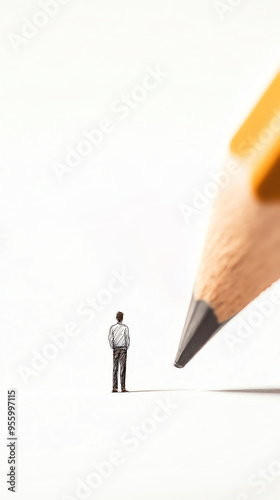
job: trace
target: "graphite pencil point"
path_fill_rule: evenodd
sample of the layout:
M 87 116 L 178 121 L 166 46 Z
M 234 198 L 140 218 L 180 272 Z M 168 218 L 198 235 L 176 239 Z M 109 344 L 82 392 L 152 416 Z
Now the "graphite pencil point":
M 177 362 L 174 362 L 174 366 L 178 368 L 183 368 L 183 366 L 178 364 Z
M 219 322 L 212 307 L 203 300 L 196 300 L 193 296 L 192 298 L 188 314 L 184 326 L 174 366 L 178 368 L 183 368 L 197 353 L 227 322 L 227 321 L 220 323 Z

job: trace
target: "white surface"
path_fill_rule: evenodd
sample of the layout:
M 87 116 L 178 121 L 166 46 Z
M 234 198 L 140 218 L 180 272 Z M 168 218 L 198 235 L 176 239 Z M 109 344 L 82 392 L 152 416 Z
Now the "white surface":
M 0 221 L 1 285 L 1 399 L 0 432 L 2 444 L 6 442 L 6 390 L 16 386 L 19 399 L 18 500 L 61 499 L 67 493 L 75 497 L 75 477 L 85 478 L 92 470 L 91 463 L 104 461 L 115 448 L 126 454 L 125 462 L 91 496 L 96 499 L 168 499 L 173 495 L 180 499 L 235 499 L 245 491 L 253 498 L 274 499 L 280 491 L 280 479 L 270 482 L 261 495 L 247 485 L 248 477 L 280 457 L 278 415 L 279 395 L 190 392 L 155 392 L 111 395 L 111 355 L 106 336 L 118 310 L 123 311 L 132 336 L 128 360 L 127 387 L 132 390 L 162 389 L 280 387 L 279 355 L 280 345 L 279 329 L 280 305 L 272 305 L 269 319 L 262 316 L 260 324 L 230 349 L 225 334 L 236 334 L 239 318 L 220 334 L 183 370 L 175 370 L 173 363 L 191 292 L 209 210 L 204 210 L 187 225 L 180 210 L 181 203 L 191 204 L 194 188 L 203 190 L 211 173 L 221 165 L 231 136 L 279 66 L 279 1 L 246 0 L 226 13 L 221 22 L 211 1 L 109 0 L 72 0 L 16 53 L 7 38 L 9 32 L 20 33 L 23 17 L 32 18 L 39 8 L 35 1 L 3 0 L 0 7 L 1 51 L 1 217 Z M 94 128 L 103 118 L 110 117 L 116 129 L 60 184 L 53 172 L 53 161 L 64 161 L 68 145 L 74 147 L 83 137 L 82 130 Z M 126 430 L 151 416 L 158 400 L 168 396 L 178 407 L 134 453 L 120 447 L 119 439 Z M 169 75 L 123 121 L 112 112 L 111 104 L 143 81 L 148 68 L 158 66 Z M 75 322 L 81 332 L 24 385 L 19 366 L 31 366 L 33 349 L 41 352 L 50 341 L 48 336 L 62 331 L 69 322 Z M 89 321 L 78 312 L 89 297 L 95 297 L 110 284 L 114 272 L 124 269 L 133 278 Z M 7 453 L 4 445 L 0 455 L 0 474 L 6 474 Z M 240 317 L 246 322 L 256 307 L 253 303 Z M 1 498 L 10 499 L 4 480 L 0 486 Z M 271 300 L 267 291 L 263 299 Z

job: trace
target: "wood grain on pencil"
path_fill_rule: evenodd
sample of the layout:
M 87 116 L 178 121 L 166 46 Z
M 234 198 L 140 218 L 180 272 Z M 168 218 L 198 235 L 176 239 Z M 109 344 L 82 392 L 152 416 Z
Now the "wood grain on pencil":
M 249 171 L 245 169 L 238 177 L 232 178 L 229 186 L 223 190 L 214 204 L 212 217 L 210 223 L 194 290 L 195 299 L 203 299 L 212 306 L 219 322 L 225 321 L 238 313 L 264 290 L 280 277 L 280 202 L 265 203 L 256 199 L 250 189 Z

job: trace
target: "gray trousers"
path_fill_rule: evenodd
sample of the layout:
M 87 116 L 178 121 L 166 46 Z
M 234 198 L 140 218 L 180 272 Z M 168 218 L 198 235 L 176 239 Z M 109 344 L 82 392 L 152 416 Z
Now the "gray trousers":
M 122 349 L 118 348 L 120 349 L 114 349 L 113 352 L 113 389 L 118 389 L 118 368 L 120 364 L 120 371 L 121 389 L 125 389 L 126 367 L 127 351 L 126 349 Z

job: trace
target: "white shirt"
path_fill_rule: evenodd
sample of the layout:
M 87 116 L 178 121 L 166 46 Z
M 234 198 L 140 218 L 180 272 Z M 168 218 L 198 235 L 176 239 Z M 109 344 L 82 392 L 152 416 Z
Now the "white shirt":
M 108 339 L 109 339 L 110 346 L 112 349 L 119 348 L 128 349 L 130 344 L 130 341 L 129 330 L 127 326 L 123 324 L 118 322 L 117 324 L 113 325 L 110 327 Z

